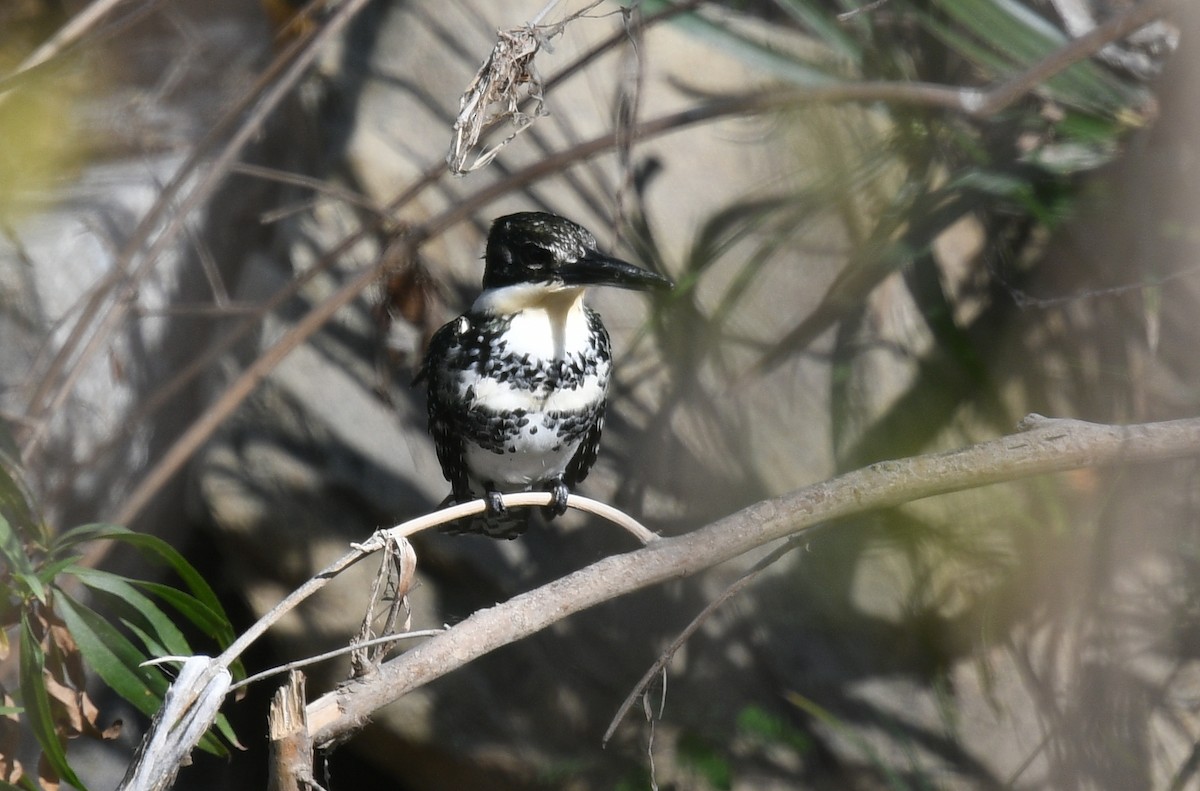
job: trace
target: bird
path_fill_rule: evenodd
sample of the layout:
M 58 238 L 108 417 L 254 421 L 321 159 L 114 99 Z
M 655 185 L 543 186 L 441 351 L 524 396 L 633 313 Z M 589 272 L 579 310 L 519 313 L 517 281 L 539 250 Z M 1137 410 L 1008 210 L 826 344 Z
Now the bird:
M 674 287 L 671 279 L 599 251 L 594 235 L 579 224 L 547 212 L 522 212 L 495 218 L 487 236 L 481 292 L 468 311 L 442 326 L 432 337 L 415 382 L 427 382 L 428 426 L 443 473 L 452 490 L 441 506 L 485 498 L 486 512 L 447 528 L 450 532 L 477 533 L 510 540 L 526 532 L 531 509 L 505 509 L 501 494 L 525 491 L 549 491 L 553 502 L 542 510 L 549 520 L 564 513 L 570 490 L 586 477 L 597 458 L 612 369 L 611 341 L 599 314 L 584 303 L 588 287 L 607 286 L 644 291 L 667 291 Z

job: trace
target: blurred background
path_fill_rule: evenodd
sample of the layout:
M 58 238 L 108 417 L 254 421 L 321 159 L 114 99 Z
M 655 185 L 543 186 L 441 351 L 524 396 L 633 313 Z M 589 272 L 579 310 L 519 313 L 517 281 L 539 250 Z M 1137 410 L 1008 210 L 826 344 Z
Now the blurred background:
M 614 337 L 617 369 L 599 461 L 580 491 L 625 509 L 662 534 L 685 533 L 749 504 L 875 461 L 960 446 L 1011 432 L 1026 412 L 1120 424 L 1200 415 L 1198 201 L 1197 10 L 1186 2 L 985 118 L 906 96 L 913 83 L 985 89 L 1021 73 L 1098 25 L 1138 10 L 1134 0 L 754 0 L 743 2 L 342 1 L 6 0 L 0 9 L 0 400 L 17 470 L 50 532 L 103 520 L 162 537 L 198 566 L 239 629 L 371 531 L 431 510 L 448 492 L 425 430 L 424 391 L 410 385 L 430 334 L 475 299 L 488 224 L 509 211 L 550 210 L 588 226 L 606 250 L 671 276 L 679 287 L 661 300 L 611 290 L 591 295 Z M 671 638 L 761 554 L 599 606 L 454 672 L 390 705 L 330 759 L 327 787 L 384 786 L 401 789 L 1184 789 L 1200 784 L 1200 469 L 1190 461 L 1066 474 L 956 494 L 825 526 L 712 616 L 671 663 L 653 724 L 637 709 L 602 750 L 600 740 L 619 704 Z M 420 535 L 411 625 L 437 628 L 632 545 L 628 535 L 574 513 L 508 543 L 477 536 Z M 298 611 L 245 659 L 250 672 L 344 645 L 358 629 L 375 569 L 363 564 Z M 520 132 L 480 169 L 453 176 L 446 164 L 463 96 L 492 52 L 499 31 L 524 31 L 493 63 L 507 64 L 519 105 L 492 104 L 497 120 L 466 160 Z M 266 781 L 265 716 L 270 680 L 227 708 L 245 751 L 195 758 L 176 788 L 262 788 Z M 100 723 L 124 720 L 118 739 L 71 741 L 70 759 L 93 790 L 116 786 L 146 720 L 93 679 Z M 94 545 L 80 562 L 124 574 L 156 575 L 136 555 Z M 310 697 L 347 678 L 348 660 L 309 668 Z M 835 85 L 876 85 L 867 101 L 836 97 Z M 2 665 L 7 689 L 18 671 L 13 654 Z

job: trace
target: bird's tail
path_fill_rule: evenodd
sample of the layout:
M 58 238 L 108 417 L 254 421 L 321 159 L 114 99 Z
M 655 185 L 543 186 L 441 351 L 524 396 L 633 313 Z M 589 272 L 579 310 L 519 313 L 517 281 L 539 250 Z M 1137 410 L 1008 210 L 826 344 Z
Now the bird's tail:
M 483 513 L 450 522 L 440 529 L 447 534 L 479 534 L 498 539 L 515 539 L 527 531 L 535 509 L 529 508 L 510 508 L 498 513 Z M 444 508 L 460 501 L 451 493 L 438 508 Z

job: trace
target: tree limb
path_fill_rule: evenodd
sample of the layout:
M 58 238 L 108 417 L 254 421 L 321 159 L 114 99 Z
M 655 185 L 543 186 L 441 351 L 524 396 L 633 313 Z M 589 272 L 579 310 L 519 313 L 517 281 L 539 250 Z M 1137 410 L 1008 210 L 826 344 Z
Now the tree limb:
M 1200 455 L 1200 418 L 1126 426 L 1111 426 L 1031 415 L 1022 421 L 1019 433 L 956 450 L 880 463 L 752 505 L 695 531 L 679 536 L 662 538 L 638 550 L 606 558 L 562 578 L 474 614 L 442 634 L 381 665 L 372 677 L 355 680 L 307 706 L 314 743 L 320 746 L 337 742 L 362 725 L 376 709 L 492 650 L 535 633 L 578 611 L 659 582 L 686 577 L 776 540 L 791 536 L 824 522 L 854 514 L 891 507 L 931 496 L 1070 469 L 1162 461 Z

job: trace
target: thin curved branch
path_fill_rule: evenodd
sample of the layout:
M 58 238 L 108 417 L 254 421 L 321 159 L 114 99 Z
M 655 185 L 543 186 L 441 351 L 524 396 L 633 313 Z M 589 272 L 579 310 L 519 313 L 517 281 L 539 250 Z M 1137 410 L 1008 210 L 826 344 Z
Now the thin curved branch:
M 1028 69 L 989 91 L 975 114 L 980 117 L 988 117 L 1001 111 L 1051 77 L 1077 62 L 1097 53 L 1106 46 L 1127 36 L 1160 17 L 1179 0 L 1146 0 L 1130 7 L 1056 50 Z
M 328 745 L 348 736 L 378 709 L 409 692 L 497 648 L 530 635 L 591 606 L 664 581 L 686 577 L 764 545 L 845 516 L 890 507 L 935 495 L 1070 469 L 1162 461 L 1200 455 L 1200 418 L 1127 426 L 1113 426 L 1030 415 L 1022 422 L 1019 433 L 953 451 L 883 462 L 751 506 L 690 533 L 660 539 L 636 551 L 608 557 L 585 568 L 471 616 L 440 635 L 381 665 L 372 677 L 355 680 L 307 706 L 314 744 Z
M 428 529 L 440 526 L 468 516 L 483 513 L 486 507 L 485 500 L 479 499 L 431 512 L 407 521 L 389 529 L 376 531 L 366 542 L 354 545 L 351 551 L 334 561 L 295 590 L 264 615 L 224 650 L 214 663 L 222 668 L 228 667 L 257 639 L 289 612 L 322 588 L 343 571 L 373 553 L 382 550 L 388 542 L 406 538 Z M 570 494 L 567 499 L 567 507 L 592 513 L 608 520 L 629 531 L 646 545 L 661 539 L 641 525 L 634 519 L 612 507 L 586 497 Z M 543 492 L 505 493 L 501 499 L 506 507 L 550 506 L 553 501 L 552 494 Z
M 265 679 L 345 655 L 362 648 L 393 643 L 401 640 L 431 637 L 441 633 L 444 628 L 434 628 L 385 634 L 365 641 L 356 643 L 266 669 L 229 685 L 227 692 L 232 692 Z
M 365 542 L 332 563 L 286 597 L 242 634 L 220 656 L 160 657 L 149 664 L 183 661 L 183 668 L 178 679 L 171 685 L 150 729 L 145 735 L 120 787 L 121 791 L 167 788 L 182 762 L 217 717 L 221 702 L 229 692 L 274 674 L 316 662 L 375 643 L 391 643 L 400 639 L 441 633 L 438 629 L 387 635 L 293 663 L 252 676 L 234 685 L 228 667 L 255 641 L 284 616 L 346 569 L 393 541 L 485 510 L 485 501 L 481 499 L 436 511 L 375 533 Z M 630 517 L 604 504 L 575 495 L 568 495 L 567 507 L 599 514 L 628 530 L 644 542 L 653 542 L 659 538 Z M 502 495 L 505 507 L 549 506 L 554 499 L 550 493 L 533 492 Z M 152 784 L 145 778 L 157 778 Z

